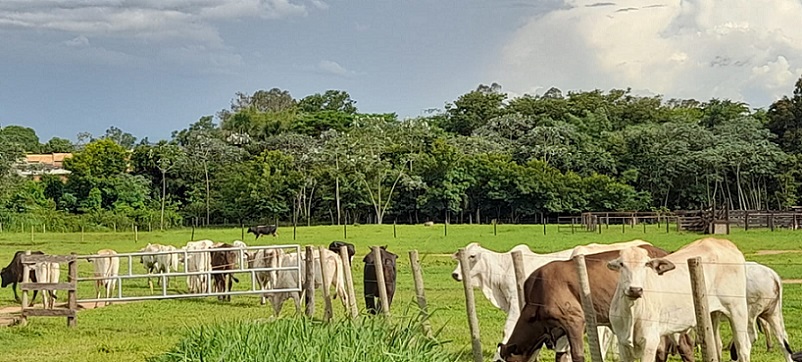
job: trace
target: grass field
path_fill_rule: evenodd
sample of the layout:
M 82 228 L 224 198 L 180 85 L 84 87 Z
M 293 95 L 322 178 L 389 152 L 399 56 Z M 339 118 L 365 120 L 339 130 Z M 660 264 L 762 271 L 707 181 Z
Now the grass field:
M 434 328 L 443 328 L 439 338 L 448 341 L 446 349 L 461 360 L 470 361 L 470 335 L 467 325 L 462 285 L 449 276 L 457 263 L 449 255 L 470 242 L 479 242 L 490 249 L 505 251 L 518 244 L 526 244 L 538 252 L 551 252 L 593 242 L 605 243 L 642 238 L 670 251 L 701 237 L 697 234 L 681 233 L 651 225 L 647 229 L 613 226 L 598 233 L 576 232 L 550 225 L 544 233 L 541 225 L 499 225 L 495 236 L 491 225 L 449 225 L 447 237 L 441 224 L 429 228 L 418 225 L 399 225 L 394 239 L 392 225 L 348 226 L 346 240 L 358 246 L 353 269 L 357 297 L 360 307 L 364 309 L 362 294 L 362 258 L 372 245 L 388 245 L 388 249 L 399 255 L 397 290 L 392 310 L 395 318 L 401 318 L 404 310 L 414 306 L 414 292 L 408 256 L 408 250 L 418 250 L 421 256 L 426 290 Z M 63 318 L 29 318 L 29 325 L 0 328 L 0 361 L 27 361 L 44 357 L 51 361 L 141 361 L 148 357 L 163 353 L 175 345 L 190 328 L 223 322 L 272 318 L 272 308 L 259 305 L 257 297 L 235 296 L 230 303 L 219 302 L 214 298 L 136 302 L 79 312 L 77 329 L 68 329 Z M 190 239 L 190 230 L 172 230 L 164 232 L 140 232 L 138 242 L 134 242 L 133 233 L 35 234 L 32 242 L 30 233 L 0 233 L 0 263 L 6 264 L 17 250 L 41 250 L 49 254 L 90 254 L 102 248 L 110 248 L 122 253 L 136 251 L 148 243 L 183 245 Z M 729 237 L 739 246 L 748 259 L 763 263 L 775 269 L 785 279 L 802 279 L 802 272 L 795 251 L 802 252 L 802 231 L 734 230 Z M 250 245 L 285 244 L 326 245 L 333 240 L 343 240 L 343 227 L 299 227 L 294 242 L 292 229 L 282 228 L 278 238 L 262 237 L 255 243 L 251 234 L 244 239 Z M 483 349 L 488 360 L 500 338 L 505 314 L 491 305 L 477 289 L 476 296 Z M 802 288 L 799 284 L 784 284 L 784 315 L 792 347 L 802 348 Z M 229 242 L 240 238 L 241 229 L 201 229 L 195 231 L 195 238 Z M 766 353 L 762 335 L 753 352 L 753 361 L 761 362 L 776 361 L 782 358 L 778 349 Z M 144 280 L 125 284 L 126 293 L 150 294 Z M 0 307 L 17 306 L 9 289 L 0 291 Z M 79 297 L 86 298 L 93 294 L 92 284 L 80 284 Z M 78 270 L 81 276 L 92 275 L 91 263 L 82 262 Z M 287 302 L 280 318 L 293 318 L 295 308 Z M 335 300 L 335 318 L 343 318 L 343 305 Z M 180 280 L 169 287 L 174 290 L 186 289 L 185 280 Z M 763 250 L 781 250 L 786 252 L 774 254 L 757 253 Z M 322 317 L 322 307 L 318 303 L 317 314 Z M 135 261 L 134 268 L 141 271 L 143 267 Z M 121 260 L 121 273 L 128 268 Z M 545 360 L 552 359 L 553 354 L 545 353 Z

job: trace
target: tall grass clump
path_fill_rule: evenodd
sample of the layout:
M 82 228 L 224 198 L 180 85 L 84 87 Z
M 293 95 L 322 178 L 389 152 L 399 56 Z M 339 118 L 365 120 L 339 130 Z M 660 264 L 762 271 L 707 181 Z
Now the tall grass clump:
M 421 331 L 420 318 L 402 318 L 403 322 L 392 322 L 379 317 L 366 317 L 353 320 L 342 320 L 328 323 L 304 318 L 297 318 L 256 321 L 228 322 L 221 324 L 194 328 L 172 349 L 164 354 L 150 359 L 150 362 L 222 361 L 231 362 L 259 361 L 350 362 L 408 361 L 413 362 L 440 362 L 455 361 L 458 357 L 447 352 L 437 337 L 426 337 Z

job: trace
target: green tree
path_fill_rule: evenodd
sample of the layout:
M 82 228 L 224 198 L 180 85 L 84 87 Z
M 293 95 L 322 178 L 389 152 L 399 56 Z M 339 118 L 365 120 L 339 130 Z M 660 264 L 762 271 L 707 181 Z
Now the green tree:
M 446 110 L 448 117 L 444 121 L 441 127 L 447 131 L 463 135 L 468 135 L 472 134 L 474 130 L 486 124 L 489 120 L 504 114 L 503 102 L 507 99 L 507 94 L 501 93 L 499 89 L 480 85 L 478 89 L 460 96 L 453 104 L 446 104 Z
M 75 151 L 75 147 L 71 141 L 67 139 L 57 137 L 53 137 L 46 143 L 41 146 L 41 153 L 71 153 Z
M 15 144 L 25 152 L 38 153 L 41 147 L 39 138 L 36 133 L 32 128 L 15 125 L 10 125 L 0 129 L 0 137 L 4 138 L 6 143 L 7 142 Z
M 356 101 L 352 100 L 348 92 L 340 90 L 328 90 L 323 94 L 317 93 L 305 97 L 298 102 L 298 106 L 301 111 L 308 113 L 312 113 L 324 111 L 328 111 L 339 112 L 347 114 L 357 114 Z
M 109 139 L 113 141 L 127 150 L 131 150 L 134 146 L 137 138 L 131 134 L 123 131 L 115 126 L 112 126 L 105 131 L 104 139 Z

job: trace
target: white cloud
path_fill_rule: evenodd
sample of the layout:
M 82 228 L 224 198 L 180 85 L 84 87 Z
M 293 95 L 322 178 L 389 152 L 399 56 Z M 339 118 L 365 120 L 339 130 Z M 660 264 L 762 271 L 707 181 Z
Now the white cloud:
M 72 39 L 64 42 L 65 45 L 72 47 L 87 47 L 91 44 L 90 43 L 88 38 L 84 36 L 79 36 L 77 37 Z
M 504 46 L 498 62 L 492 70 L 492 79 L 501 83 L 507 89 L 520 93 L 546 89 L 555 86 L 563 90 L 624 88 L 629 87 L 662 94 L 669 98 L 678 97 L 705 100 L 715 97 L 746 101 L 755 106 L 765 106 L 781 95 L 791 93 L 795 81 L 802 72 L 802 29 L 797 25 L 802 17 L 802 3 L 796 0 L 734 0 L 723 2 L 712 0 L 656 0 L 645 6 L 643 0 L 624 0 L 613 3 L 590 0 L 566 0 L 561 8 L 533 18 L 518 30 Z
M 331 74 L 339 76 L 345 76 L 354 73 L 348 70 L 335 61 L 327 60 L 321 60 L 318 64 L 318 70 Z

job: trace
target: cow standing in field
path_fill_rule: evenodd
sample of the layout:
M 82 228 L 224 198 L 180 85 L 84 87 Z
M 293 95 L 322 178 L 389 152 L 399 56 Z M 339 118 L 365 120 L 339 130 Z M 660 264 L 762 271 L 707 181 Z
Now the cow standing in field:
M 210 240 L 190 241 L 181 249 L 186 251 L 186 257 L 184 261 L 187 271 L 193 273 L 201 273 L 211 271 L 211 262 L 210 255 L 208 251 L 215 243 Z M 187 280 L 188 288 L 190 293 L 203 293 L 207 291 L 209 280 L 207 274 L 197 274 L 187 276 Z
M 233 250 L 225 250 L 234 248 L 234 246 L 229 244 L 221 244 L 223 245 L 216 246 L 210 250 L 211 266 L 211 270 L 216 271 L 221 271 L 235 270 L 237 261 L 237 252 Z M 213 288 L 213 292 L 220 293 L 230 292 L 234 282 L 240 282 L 232 273 L 216 273 L 212 275 L 214 280 Z M 217 300 L 224 301 L 231 301 L 231 295 L 219 295 Z M 228 279 L 228 283 L 226 286 L 226 279 Z
M 376 275 L 376 262 L 373 250 L 362 259 L 365 264 L 364 269 L 364 296 L 367 310 L 369 314 L 376 314 L 381 311 L 381 303 L 376 304 L 380 294 L 379 288 L 385 288 L 388 300 L 388 308 L 392 303 L 396 285 L 396 265 L 397 255 L 386 250 L 386 245 L 380 248 L 382 270 L 384 278 L 385 286 L 378 285 L 378 279 Z
M 748 335 L 751 343 L 755 342 L 757 338 L 756 323 L 763 323 L 767 344 L 769 345 L 772 333 L 783 347 L 782 351 L 786 362 L 790 362 L 800 360 L 800 358 L 794 359 L 793 352 L 788 342 L 788 337 L 785 327 L 782 312 L 782 281 L 779 275 L 771 268 L 755 262 L 746 262 L 746 292 L 749 315 Z M 736 348 L 731 341 L 730 348 L 731 359 L 735 362 L 739 360 Z
M 612 244 L 591 244 L 548 254 L 541 254 L 533 253 L 526 244 L 516 246 L 506 253 L 498 253 L 482 247 L 477 243 L 470 243 L 464 248 L 468 256 L 470 264 L 470 277 L 474 288 L 479 288 L 487 299 L 496 307 L 507 313 L 501 344 L 507 342 L 519 318 L 521 309 L 519 305 L 516 281 L 512 257 L 513 251 L 520 251 L 523 257 L 524 269 L 524 274 L 527 275 L 550 262 L 560 260 L 566 260 L 575 255 L 601 252 L 611 250 L 617 250 L 631 246 L 642 245 L 651 245 L 641 239 L 628 242 Z M 564 337 L 557 341 L 556 351 L 566 353 L 569 345 Z M 456 280 L 462 282 L 463 276 L 459 260 L 451 276 Z M 612 332 L 605 328 L 599 330 L 606 332 L 599 335 L 612 337 Z M 493 361 L 501 361 L 498 348 L 494 354 Z M 457 252 L 452 257 L 457 260 Z
M 333 283 L 336 291 L 332 295 L 333 300 L 339 296 L 344 307 L 348 309 L 348 296 L 345 290 L 344 273 L 342 261 L 337 254 L 327 249 L 323 249 L 322 254 L 315 248 L 313 254 L 313 259 L 315 274 L 314 287 L 331 288 Z M 264 255 L 267 260 L 265 264 L 271 267 L 296 267 L 300 265 L 300 281 L 296 270 L 283 270 L 272 272 L 264 272 L 266 277 L 276 278 L 270 281 L 274 289 L 285 289 L 294 288 L 305 283 L 307 261 L 304 253 L 299 257 L 296 252 L 286 253 L 279 249 L 266 251 Z M 267 293 L 277 317 L 279 315 L 285 301 L 291 298 L 295 301 L 296 313 L 300 312 L 300 298 L 304 296 L 304 290 L 300 292 L 289 292 Z M 320 265 L 320 257 L 324 260 L 324 267 L 329 278 L 329 285 L 324 285 Z
M 672 254 L 662 257 L 655 257 L 641 248 L 621 249 L 619 257 L 608 262 L 608 268 L 620 271 L 616 288 L 609 310 L 609 316 L 612 328 L 618 339 L 621 362 L 631 362 L 639 358 L 644 362 L 652 362 L 662 336 L 674 337 L 678 333 L 686 332 L 696 326 L 690 278 L 687 259 L 701 257 L 708 298 L 709 309 L 711 314 L 715 344 L 721 353 L 721 340 L 719 325 L 724 315 L 729 319 L 739 360 L 750 362 L 751 344 L 749 337 L 749 315 L 746 294 L 745 260 L 743 255 L 733 243 L 724 239 L 705 238 L 687 245 Z
M 32 268 L 35 272 L 38 283 L 58 283 L 60 276 L 60 267 L 59 263 L 47 262 L 35 263 Z M 57 298 L 56 290 L 42 290 L 43 305 L 45 309 L 53 309 Z
M 504 361 L 515 362 L 529 361 L 531 357 L 536 356 L 544 345 L 555 344 L 564 337 L 568 342 L 570 349 L 557 348 L 557 362 L 566 355 L 568 349 L 573 362 L 584 362 L 584 351 L 583 338 L 585 330 L 585 321 L 580 295 L 581 290 L 574 261 L 564 260 L 549 263 L 537 269 L 529 275 L 525 282 L 525 305 L 506 344 L 502 344 L 500 354 Z M 593 305 L 600 331 L 602 326 L 609 326 L 608 312 L 616 287 L 617 273 L 607 268 L 608 261 L 618 257 L 619 251 L 614 250 L 585 256 Z M 686 335 L 678 345 L 684 361 L 693 361 L 693 344 Z M 633 246 L 649 255 L 664 256 L 667 252 L 650 245 Z M 667 357 L 666 350 L 661 350 L 658 356 L 660 361 L 665 361 Z M 600 345 L 603 357 L 607 349 L 607 344 L 602 341 Z M 659 351 L 654 351 L 651 355 L 653 359 Z
M 163 253 L 148 255 L 144 255 L 140 257 L 140 261 L 143 265 L 149 274 L 158 273 L 156 274 L 166 273 L 170 273 L 171 270 L 176 271 L 179 269 L 180 258 L 175 247 L 171 245 L 164 245 L 148 243 L 145 247 L 139 250 L 141 252 L 165 252 Z M 149 276 L 147 280 L 152 295 L 153 291 L 153 283 Z M 161 285 L 162 281 L 162 277 L 157 277 L 157 285 Z M 167 286 L 169 286 L 169 279 L 165 278 Z
M 277 238 L 277 225 L 260 225 L 258 226 L 249 227 L 248 232 L 254 234 L 256 240 L 262 235 L 271 235 Z
M 97 279 L 95 284 L 96 294 L 96 299 L 100 299 L 102 291 L 105 291 L 105 298 L 109 300 L 116 285 L 117 279 L 115 278 L 119 272 L 119 259 L 116 252 L 110 249 L 102 249 L 96 253 L 105 257 L 90 259 L 87 260 L 93 264 L 95 278 L 105 278 L 103 279 Z M 103 305 L 110 305 L 111 301 L 106 301 Z M 99 304 L 96 300 L 95 307 Z
M 2 279 L 2 287 L 4 288 L 10 284 L 12 285 L 12 289 L 15 301 L 20 301 L 17 292 L 17 284 L 23 282 L 23 266 L 20 258 L 26 253 L 23 251 L 17 251 L 9 264 L 0 271 L 0 276 Z M 37 282 L 37 278 L 34 269 L 30 268 L 29 277 L 30 282 Z M 29 302 L 32 306 L 38 292 L 39 291 L 33 290 L 33 296 Z M 32 251 L 31 255 L 43 255 L 44 253 L 40 251 Z

